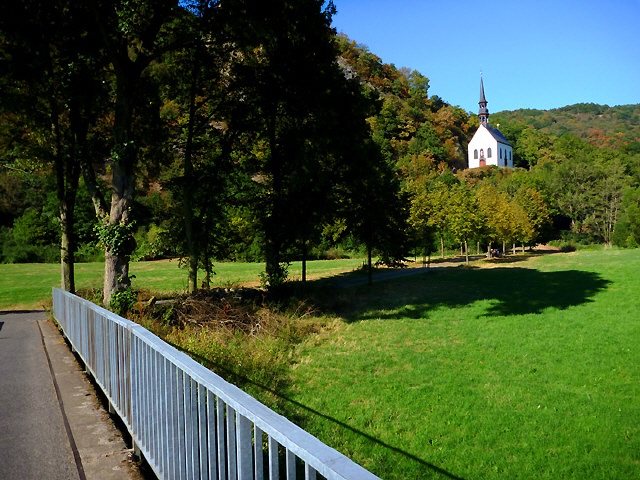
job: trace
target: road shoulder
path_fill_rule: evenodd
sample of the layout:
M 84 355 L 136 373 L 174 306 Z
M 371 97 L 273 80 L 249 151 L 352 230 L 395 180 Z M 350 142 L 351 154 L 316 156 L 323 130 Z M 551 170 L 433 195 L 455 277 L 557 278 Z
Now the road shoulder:
M 92 383 L 84 372 L 54 323 L 48 319 L 39 322 L 45 344 L 50 358 L 56 382 L 58 383 L 63 406 L 82 464 L 87 479 L 114 480 L 138 480 L 143 478 L 137 467 L 132 452 L 126 444 L 121 433 L 116 427 L 112 419 L 103 406 Z

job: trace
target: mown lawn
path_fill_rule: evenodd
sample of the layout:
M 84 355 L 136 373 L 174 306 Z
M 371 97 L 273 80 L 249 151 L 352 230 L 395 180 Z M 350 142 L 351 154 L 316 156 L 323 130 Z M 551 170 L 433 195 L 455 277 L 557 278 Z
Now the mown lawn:
M 290 391 L 286 394 L 293 413 L 306 429 L 384 479 L 462 478 L 467 479 L 553 478 L 600 479 L 640 478 L 640 251 L 608 251 L 545 255 L 514 263 L 494 264 L 492 268 L 449 268 L 366 287 L 348 288 L 339 310 L 346 322 L 303 344 L 292 372 Z
M 61 286 L 61 270 L 59 264 L 0 264 L 0 310 L 40 309 L 49 304 L 52 286 Z M 130 267 L 130 274 L 135 276 L 132 282 L 133 287 L 163 294 L 182 293 L 187 289 L 187 271 L 179 266 L 178 261 L 165 260 L 152 262 L 131 262 Z M 265 268 L 263 263 L 240 263 L 220 262 L 215 264 L 214 270 L 216 274 L 212 278 L 212 286 L 227 286 L 244 284 L 259 285 L 260 279 L 259 275 Z M 307 272 L 309 278 L 319 278 L 350 271 L 362 265 L 362 260 L 354 259 L 307 262 Z M 101 289 L 104 269 L 104 263 L 84 263 L 76 265 L 76 289 L 88 288 Z M 291 279 L 299 279 L 301 275 L 301 262 L 295 262 L 288 268 Z M 199 280 L 204 279 L 201 271 Z
M 478 262 L 476 267 L 433 268 L 423 273 L 362 287 L 322 287 L 320 310 L 329 316 L 321 333 L 312 335 L 295 348 L 289 378 L 281 384 L 278 406 L 306 429 L 384 479 L 484 478 L 569 478 L 584 479 L 640 478 L 640 275 L 640 251 L 608 250 L 512 258 L 496 263 Z M 39 308 L 49 298 L 51 286 L 59 283 L 59 265 L 0 265 L 0 309 Z M 134 287 L 164 293 L 185 291 L 186 273 L 174 262 L 133 263 Z M 257 284 L 263 264 L 216 264 L 216 285 Z M 361 265 L 361 260 L 309 263 L 309 275 L 316 278 L 351 271 Z M 78 287 L 100 288 L 102 264 L 80 264 L 77 271 Z M 291 277 L 299 276 L 299 263 L 290 268 Z

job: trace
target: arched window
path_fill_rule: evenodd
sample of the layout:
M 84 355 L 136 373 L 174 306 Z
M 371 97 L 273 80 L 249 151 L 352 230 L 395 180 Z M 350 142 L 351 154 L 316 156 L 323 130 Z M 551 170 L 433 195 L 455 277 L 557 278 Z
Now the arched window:
M 509 161 L 512 161 L 512 152 L 510 149 L 509 154 Z
M 490 158 L 492 157 L 492 151 L 490 147 L 487 150 L 487 157 Z
M 484 150 L 482 149 L 480 149 L 480 158 L 483 159 L 484 157 Z
M 500 147 L 499 152 L 499 157 L 500 159 L 504 158 L 502 156 L 502 150 Z
M 474 159 L 478 159 L 478 150 L 476 149 L 474 149 Z

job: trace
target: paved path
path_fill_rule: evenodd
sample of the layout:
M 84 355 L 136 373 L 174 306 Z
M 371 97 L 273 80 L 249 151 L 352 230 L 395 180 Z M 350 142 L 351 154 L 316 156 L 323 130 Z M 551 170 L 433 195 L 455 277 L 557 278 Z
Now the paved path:
M 129 480 L 142 478 L 132 462 L 131 454 L 111 420 L 96 397 L 93 387 L 84 374 L 57 330 L 44 312 L 0 312 L 0 477 L 4 480 L 28 480 L 35 479 L 56 480 L 79 479 Z

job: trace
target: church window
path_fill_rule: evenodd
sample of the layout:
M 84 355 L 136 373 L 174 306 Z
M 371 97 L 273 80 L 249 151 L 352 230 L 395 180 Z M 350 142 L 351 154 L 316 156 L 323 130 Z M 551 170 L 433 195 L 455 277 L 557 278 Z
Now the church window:
M 478 159 L 478 150 L 476 149 L 474 149 L 474 159 Z
M 492 157 L 492 151 L 490 147 L 487 150 L 487 157 L 490 158 Z
M 512 152 L 510 149 L 509 154 L 509 161 L 512 161 Z
M 504 158 L 502 156 L 502 150 L 500 147 L 499 152 L 499 157 L 500 159 Z
M 480 158 L 483 159 L 484 157 L 484 150 L 482 149 L 480 149 Z

